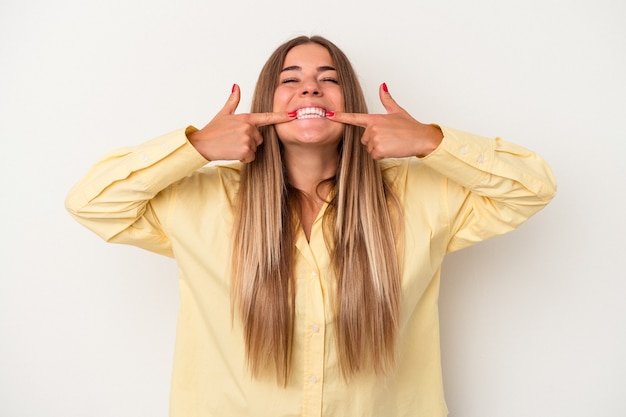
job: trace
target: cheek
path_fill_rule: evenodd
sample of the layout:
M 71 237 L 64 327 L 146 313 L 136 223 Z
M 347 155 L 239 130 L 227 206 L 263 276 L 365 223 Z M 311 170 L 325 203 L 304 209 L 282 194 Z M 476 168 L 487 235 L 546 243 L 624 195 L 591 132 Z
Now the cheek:
M 336 123 L 336 126 L 334 126 L 335 131 L 337 136 L 341 138 L 343 137 L 345 128 L 345 125 L 338 123 Z M 343 111 L 343 110 L 344 109 L 340 110 Z
M 286 94 L 279 89 L 275 91 L 273 102 L 273 111 L 283 111 L 287 109 L 288 98 Z
M 344 99 L 343 95 L 340 90 L 333 95 L 333 102 L 337 111 L 345 111 Z
M 288 138 L 294 135 L 290 133 L 289 127 L 290 129 L 289 123 L 281 123 L 283 124 L 278 124 L 274 125 L 275 130 L 278 137 L 281 142 L 284 138 Z

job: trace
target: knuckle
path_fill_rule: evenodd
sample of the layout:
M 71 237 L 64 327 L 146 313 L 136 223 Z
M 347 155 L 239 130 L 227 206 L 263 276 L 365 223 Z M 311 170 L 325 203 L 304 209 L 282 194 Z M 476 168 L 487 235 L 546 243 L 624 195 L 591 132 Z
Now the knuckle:
M 383 159 L 384 155 L 384 153 L 382 149 L 378 146 L 374 146 L 370 152 L 370 156 L 371 155 L 373 159 L 378 160 Z
M 245 136 L 247 138 L 254 138 L 257 132 L 256 128 L 252 125 L 246 124 L 244 127 L 243 132 L 242 132 Z
M 249 125 L 248 125 L 244 123 L 240 123 L 233 126 L 233 131 L 238 134 L 241 135 L 246 135 L 249 129 Z

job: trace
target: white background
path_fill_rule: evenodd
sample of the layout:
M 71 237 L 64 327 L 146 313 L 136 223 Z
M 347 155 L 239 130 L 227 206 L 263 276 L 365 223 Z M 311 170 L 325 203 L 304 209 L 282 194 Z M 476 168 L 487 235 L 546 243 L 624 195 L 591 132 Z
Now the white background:
M 257 1 L 2 0 L 0 7 L 0 172 L 3 247 L 0 254 L 0 415 L 4 417 L 166 416 L 178 300 L 175 262 L 137 249 L 106 244 L 71 219 L 62 206 L 67 192 L 95 160 L 113 148 L 139 143 L 188 124 L 203 126 L 225 102 L 234 81 L 243 89 L 240 111 L 247 111 L 259 68 L 277 45 L 297 34 L 323 34 L 348 53 L 359 74 L 373 113 L 383 111 L 376 94 L 379 83 L 386 82 L 397 101 L 418 119 L 513 141 L 535 150 L 550 162 L 560 185 L 554 202 L 515 232 L 449 256 L 444 265 L 441 310 L 445 386 L 451 417 L 626 416 L 626 288 L 624 266 L 626 151 L 626 5 L 622 0 L 428 1 L 409 0 L 318 2 Z

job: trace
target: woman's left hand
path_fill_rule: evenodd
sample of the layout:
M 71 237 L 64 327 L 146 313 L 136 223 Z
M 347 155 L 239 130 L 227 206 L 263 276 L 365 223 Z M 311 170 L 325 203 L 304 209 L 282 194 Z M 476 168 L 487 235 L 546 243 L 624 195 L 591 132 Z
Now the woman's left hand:
M 443 133 L 437 126 L 420 123 L 395 102 L 388 91 L 384 82 L 379 88 L 380 99 L 388 114 L 338 113 L 327 115 L 329 120 L 364 127 L 365 131 L 361 139 L 362 144 L 366 147 L 373 159 L 396 158 L 413 156 L 424 157 L 436 149 L 443 139 Z

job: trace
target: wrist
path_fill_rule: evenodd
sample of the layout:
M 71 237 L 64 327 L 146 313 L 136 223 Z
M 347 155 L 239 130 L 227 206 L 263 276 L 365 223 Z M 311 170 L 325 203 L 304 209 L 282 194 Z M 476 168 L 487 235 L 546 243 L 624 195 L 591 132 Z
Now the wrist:
M 442 141 L 444 136 L 442 131 L 439 125 L 431 124 L 426 126 L 424 138 L 422 142 L 421 150 L 417 156 L 422 158 L 428 155 L 438 148 Z

